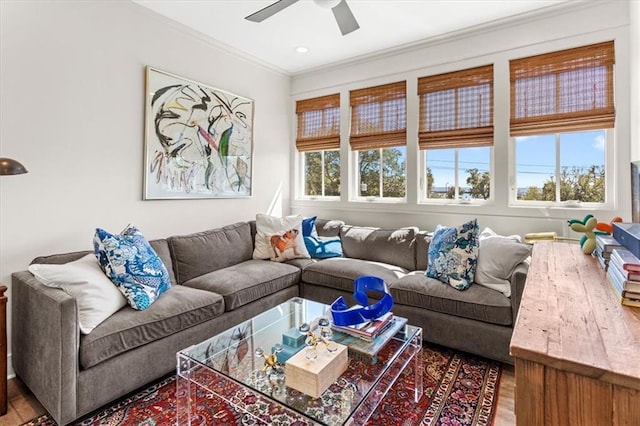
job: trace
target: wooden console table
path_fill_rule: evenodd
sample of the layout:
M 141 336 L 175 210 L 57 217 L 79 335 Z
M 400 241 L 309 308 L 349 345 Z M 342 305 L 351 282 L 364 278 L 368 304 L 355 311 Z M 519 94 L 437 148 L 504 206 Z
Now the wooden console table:
M 640 421 L 640 309 L 621 305 L 596 259 L 582 253 L 579 245 L 559 242 L 535 242 L 531 262 L 510 347 L 511 354 L 515 361 L 515 411 L 517 425 L 637 425 Z

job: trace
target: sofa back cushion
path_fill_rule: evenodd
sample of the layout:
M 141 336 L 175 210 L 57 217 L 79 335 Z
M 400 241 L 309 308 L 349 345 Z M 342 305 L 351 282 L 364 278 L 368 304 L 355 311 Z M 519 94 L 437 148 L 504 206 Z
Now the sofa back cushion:
M 164 264 L 169 274 L 169 277 L 172 285 L 176 285 L 176 277 L 173 269 L 171 256 L 168 241 L 167 239 L 158 239 L 149 241 L 149 243 L 160 258 Z
M 340 220 L 331 220 L 318 218 L 315 222 L 315 228 L 319 237 L 336 237 L 340 236 L 341 227 L 345 225 L 345 222 Z
M 253 246 L 249 222 L 239 222 L 215 229 L 182 236 L 173 236 L 168 238 L 169 246 L 173 260 L 173 268 L 179 285 L 198 276 L 237 264 L 252 258 Z
M 340 235 L 343 251 L 345 257 L 355 258 L 386 263 L 399 266 L 409 270 L 415 270 L 415 236 L 418 231 L 416 227 L 409 227 L 392 230 L 369 227 L 365 227 L 346 225 L 341 227 Z
M 160 258 L 164 264 L 169 274 L 169 278 L 172 285 L 176 285 L 176 277 L 172 265 L 172 260 L 167 239 L 158 239 L 149 241 L 149 243 Z M 63 264 L 77 260 L 89 253 L 93 253 L 92 249 L 83 251 L 71 252 L 60 254 L 56 254 L 37 257 L 30 262 L 33 264 Z

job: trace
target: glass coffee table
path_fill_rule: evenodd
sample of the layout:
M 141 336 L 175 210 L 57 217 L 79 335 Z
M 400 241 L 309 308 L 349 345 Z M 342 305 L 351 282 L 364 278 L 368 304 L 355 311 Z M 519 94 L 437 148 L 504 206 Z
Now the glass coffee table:
M 211 405 L 211 398 L 219 398 L 243 416 L 242 424 L 344 425 L 363 425 L 371 416 L 383 398 L 405 368 L 413 361 L 413 399 L 418 403 L 423 393 L 421 366 L 422 329 L 406 324 L 385 343 L 374 356 L 369 356 L 363 348 L 350 347 L 347 370 L 317 399 L 287 386 L 281 372 L 268 369 L 264 371 L 265 359 L 283 340 L 283 334 L 288 336 L 303 324 L 310 324 L 322 317 L 331 319 L 330 306 L 301 298 L 293 298 L 222 333 L 177 353 L 177 424 L 204 425 L 203 412 Z M 342 341 L 349 347 L 349 338 Z M 355 342 L 361 347 L 363 342 Z

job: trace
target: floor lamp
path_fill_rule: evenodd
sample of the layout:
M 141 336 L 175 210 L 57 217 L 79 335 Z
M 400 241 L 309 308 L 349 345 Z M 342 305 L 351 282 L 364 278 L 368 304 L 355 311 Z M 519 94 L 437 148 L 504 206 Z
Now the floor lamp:
M 5 415 L 7 412 L 7 337 L 6 327 L 6 310 L 7 298 L 5 294 L 7 287 L 0 284 L 0 415 Z M 27 173 L 27 169 L 19 162 L 13 159 L 0 157 L 0 175 L 15 175 Z

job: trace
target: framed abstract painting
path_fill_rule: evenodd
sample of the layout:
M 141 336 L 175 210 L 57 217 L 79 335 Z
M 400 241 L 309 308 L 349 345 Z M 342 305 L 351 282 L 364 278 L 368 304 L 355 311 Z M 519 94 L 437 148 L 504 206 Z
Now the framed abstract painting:
M 144 199 L 243 198 L 252 196 L 253 111 L 254 101 L 244 97 L 156 69 L 148 66 L 146 70 L 146 104 L 144 186 Z

